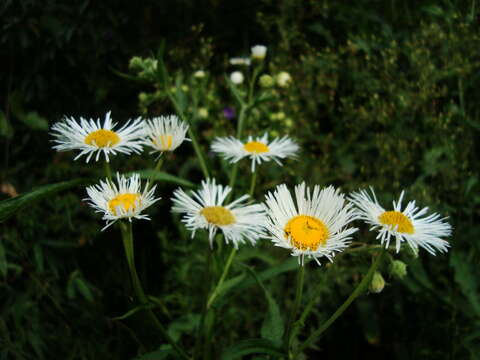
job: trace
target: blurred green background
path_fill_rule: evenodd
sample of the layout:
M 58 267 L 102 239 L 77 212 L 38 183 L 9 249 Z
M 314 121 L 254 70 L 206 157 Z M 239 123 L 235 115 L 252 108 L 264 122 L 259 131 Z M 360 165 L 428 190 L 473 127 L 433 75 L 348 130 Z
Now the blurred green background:
M 334 184 L 347 191 L 373 185 L 382 201 L 391 201 L 405 188 L 409 199 L 449 217 L 454 230 L 448 255 L 399 255 L 408 265 L 408 276 L 399 282 L 385 274 L 387 285 L 382 294 L 361 297 L 306 356 L 311 359 L 320 356 L 355 359 L 480 359 L 480 255 L 478 132 L 480 128 L 477 87 L 480 82 L 480 36 L 478 2 L 472 1 L 333 1 L 268 0 L 254 1 L 129 1 L 3 0 L 0 6 L 1 99 L 0 110 L 0 201 L 41 185 L 90 176 L 102 176 L 102 166 L 73 162 L 73 154 L 53 152 L 48 127 L 65 116 L 101 117 L 110 109 L 115 120 L 169 113 L 173 108 L 160 98 L 147 105 L 140 95 L 156 91 L 150 85 L 123 79 L 117 72 L 127 73 L 130 57 L 154 55 L 162 39 L 166 41 L 165 61 L 171 71 L 188 75 L 201 68 L 210 74 L 211 86 L 202 100 L 210 115 L 196 124 L 201 144 L 206 149 L 214 136 L 234 134 L 235 120 L 226 119 L 221 109 L 235 105 L 225 85 L 224 74 L 230 72 L 229 57 L 249 54 L 250 45 L 268 45 L 267 69 L 272 73 L 288 71 L 294 78 L 290 87 L 276 91 L 277 100 L 252 113 L 247 134 L 290 135 L 302 145 L 300 161 L 289 161 L 281 168 L 271 164 L 263 166 L 256 198 L 261 202 L 264 191 L 280 183 Z M 117 230 L 101 232 L 102 223 L 84 203 L 85 189 L 79 188 L 40 201 L 0 224 L 0 359 L 130 359 L 152 350 L 133 330 L 136 324 L 112 319 L 126 312 L 130 305 L 128 274 Z M 193 241 L 171 214 L 169 197 L 176 184 L 161 183 L 158 193 L 165 201 L 150 211 L 152 222 L 136 222 L 137 262 L 146 290 L 167 305 L 168 311 L 159 311 L 173 335 L 190 348 L 205 287 L 200 280 L 209 250 L 204 237 Z M 260 288 L 246 278 L 239 263 L 235 275 L 242 277 L 218 306 L 217 319 L 211 319 L 211 335 L 219 348 L 209 356 L 219 358 L 219 350 L 240 339 L 258 336 L 262 322 L 262 310 L 267 307 Z M 351 291 L 369 264 L 368 253 L 338 255 L 333 265 L 318 267 L 308 264 L 306 294 L 319 285 L 322 293 L 318 305 L 302 332 L 302 338 L 329 316 Z M 260 272 L 287 262 L 289 255 L 264 241 L 256 248 L 247 247 L 238 257 Z M 183 145 L 163 170 L 196 183 L 202 179 L 191 145 Z M 284 310 L 293 302 L 295 273 L 286 270 L 264 282 Z M 151 157 L 146 154 L 136 158 L 116 157 L 112 168 L 125 172 L 151 167 Z M 209 159 L 220 179 L 227 181 L 221 170 L 225 165 L 209 153 Z M 361 235 L 373 241 L 364 226 Z M 222 263 L 223 259 L 213 259 L 213 267 Z M 240 184 L 247 188 L 248 176 Z

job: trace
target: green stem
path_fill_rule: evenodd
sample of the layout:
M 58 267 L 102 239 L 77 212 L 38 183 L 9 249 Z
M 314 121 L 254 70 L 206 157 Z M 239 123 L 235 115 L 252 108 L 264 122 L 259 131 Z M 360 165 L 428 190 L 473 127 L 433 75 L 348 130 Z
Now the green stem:
M 148 300 L 141 285 L 135 266 L 132 227 L 131 222 L 124 222 L 120 224 L 125 252 L 135 295 L 139 303 L 143 306 L 148 304 Z M 151 309 L 146 308 L 145 311 L 152 322 L 155 324 L 162 335 L 168 342 L 181 358 L 189 360 L 190 358 L 176 343 L 170 336 L 165 328 L 157 318 Z
M 224 268 L 221 276 L 214 290 L 209 298 L 207 302 L 207 309 L 209 309 L 218 295 L 220 291 L 221 287 L 227 276 L 231 265 L 234 258 L 236 254 L 237 250 L 234 246 L 232 249 L 230 253 Z
M 382 260 L 387 250 L 382 249 L 380 253 L 372 264 L 366 275 L 352 293 L 347 299 L 335 312 L 321 327 L 313 332 L 303 343 L 298 349 L 297 354 L 299 353 L 309 346 L 325 331 L 329 328 L 338 317 L 342 315 L 344 311 L 348 308 L 351 303 L 367 289 L 370 283 L 374 273 L 378 267 Z
M 251 179 L 250 187 L 249 192 L 250 197 L 252 198 L 255 190 L 255 189 L 257 174 L 255 170 L 252 174 Z
M 110 183 L 112 183 L 112 177 L 111 170 L 109 162 L 105 161 L 105 171 L 107 178 Z
M 286 349 L 287 353 L 290 353 L 291 343 L 292 345 L 294 331 L 292 331 L 293 327 L 297 314 L 301 301 L 303 292 L 303 288 L 305 269 L 305 265 L 300 265 L 298 271 L 297 276 L 297 280 L 295 298 L 294 302 L 287 326 L 286 337 Z
M 158 160 L 154 169 L 154 171 L 150 177 L 149 182 L 148 189 L 146 190 L 150 190 L 153 187 L 154 181 L 153 177 L 156 172 L 160 171 L 165 159 L 164 157 L 168 155 L 165 154 L 161 154 L 159 159 Z
M 167 89 L 167 93 L 179 116 L 181 120 L 189 125 L 188 132 L 189 137 L 192 142 L 195 152 L 200 164 L 201 169 L 205 178 L 209 178 L 209 173 L 208 169 L 203 152 L 197 140 L 191 124 L 185 116 L 183 110 L 178 103 L 173 95 Z

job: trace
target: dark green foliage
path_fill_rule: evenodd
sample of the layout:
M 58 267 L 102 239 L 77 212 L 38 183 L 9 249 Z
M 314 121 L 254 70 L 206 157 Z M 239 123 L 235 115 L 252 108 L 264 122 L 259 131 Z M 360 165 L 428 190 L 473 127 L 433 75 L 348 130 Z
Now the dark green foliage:
M 227 57 L 248 54 L 250 46 L 260 42 L 269 46 L 265 73 L 289 72 L 294 80 L 289 88 L 272 88 L 251 112 L 246 134 L 290 135 L 299 140 L 303 151 L 298 161 L 287 161 L 282 168 L 270 163 L 262 166 L 255 194 L 262 201 L 264 192 L 281 183 L 335 184 L 347 192 L 372 185 L 385 205 L 406 188 L 408 198 L 447 216 L 454 227 L 450 253 L 433 257 L 421 251 L 419 257 L 404 251 L 396 257 L 407 264 L 407 275 L 400 280 L 390 275 L 390 262 L 380 269 L 387 283 L 381 294 L 362 296 L 304 356 L 310 358 L 479 359 L 480 350 L 480 284 L 479 167 L 478 156 L 480 57 L 479 4 L 475 1 L 299 1 L 162 1 L 124 2 L 5 0 L 0 6 L 0 53 L 5 64 L 0 76 L 3 98 L 0 121 L 0 359 L 175 359 L 174 351 L 142 326 L 131 292 L 119 231 L 114 227 L 100 233 L 102 222 L 82 200 L 86 195 L 79 179 L 103 176 L 102 165 L 73 161 L 73 154 L 53 152 L 47 127 L 65 115 L 98 117 L 111 108 L 115 120 L 173 112 L 164 92 L 150 83 L 165 78 L 164 69 L 137 77 L 128 68 L 132 56 L 156 57 L 161 40 L 165 40 L 163 59 L 174 80 L 174 92 L 198 132 L 200 145 L 206 149 L 215 135 L 233 135 L 237 122 L 222 115 L 224 107 L 236 107 L 223 74 L 230 71 Z M 170 194 L 179 185 L 188 188 L 199 182 L 203 175 L 190 144 L 178 149 L 155 176 L 161 201 L 149 211 L 152 221 L 134 222 L 137 267 L 152 308 L 174 337 L 190 351 L 198 348 L 195 339 L 207 293 L 213 288 L 205 269 L 218 278 L 228 253 L 220 238 L 213 246 L 225 251 L 213 253 L 203 232 L 193 239 L 170 209 Z M 205 334 L 215 346 L 202 353 L 205 359 L 279 358 L 279 344 L 294 296 L 296 260 L 264 240 L 256 247 L 241 247 L 212 311 L 205 316 Z M 329 317 L 360 281 L 371 261 L 369 250 L 338 254 L 333 264 L 306 264 L 304 303 L 318 299 L 310 317 L 300 325 L 299 340 L 303 340 Z M 151 157 L 146 153 L 135 159 L 119 155 L 111 167 L 125 173 L 151 168 Z M 226 183 L 229 165 L 210 154 L 207 160 L 215 176 Z M 197 87 L 191 74 L 200 68 L 208 72 L 208 80 Z M 248 176 L 238 176 L 239 190 L 248 191 Z M 359 238 L 375 242 L 363 226 Z M 239 174 L 247 175 L 249 164 L 241 162 Z M 205 120 L 195 110 L 206 107 L 209 115 Z M 143 170 L 144 177 L 152 177 L 152 170 Z M 12 198 L 12 188 L 22 195 Z

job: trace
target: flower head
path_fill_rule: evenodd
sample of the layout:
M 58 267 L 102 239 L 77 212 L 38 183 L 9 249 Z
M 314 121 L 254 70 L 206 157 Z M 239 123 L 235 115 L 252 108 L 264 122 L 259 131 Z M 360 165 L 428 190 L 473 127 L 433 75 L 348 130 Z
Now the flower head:
M 263 45 L 256 45 L 252 47 L 251 48 L 251 57 L 255 60 L 263 60 L 266 56 L 267 51 L 267 47 Z
M 85 200 L 98 212 L 103 213 L 103 220 L 108 221 L 102 231 L 118 220 L 125 218 L 130 221 L 134 218 L 139 219 L 150 219 L 147 215 L 141 214 L 144 210 L 161 198 L 154 198 L 155 186 L 148 190 L 148 182 L 145 186 L 143 192 L 141 189 L 141 183 L 139 174 L 134 174 L 128 177 L 117 173 L 116 182 L 108 180 L 100 181 L 100 184 L 90 186 L 86 188 L 88 196 Z
M 421 209 L 416 206 L 415 201 L 410 201 L 402 211 L 402 202 L 404 195 L 404 191 L 402 191 L 398 202 L 393 201 L 393 210 L 386 210 L 380 206 L 376 198 L 373 188 L 371 188 L 372 197 L 364 190 L 351 194 L 350 199 L 357 207 L 358 218 L 364 220 L 373 227 L 370 229 L 378 231 L 377 239 L 381 239 L 381 244 L 388 248 L 392 237 L 396 242 L 396 251 L 399 252 L 402 242 L 407 242 L 410 247 L 416 252 L 420 246 L 435 256 L 435 250 L 442 252 L 448 252 L 449 243 L 441 238 L 451 236 L 451 227 L 449 223 L 445 222 L 445 218 L 440 218 L 439 214 L 434 213 L 430 215 L 426 216 L 428 209 L 427 207 Z
M 147 121 L 145 125 L 145 132 L 147 137 L 146 144 L 154 149 L 152 152 L 158 152 L 162 153 L 168 151 L 173 151 L 181 145 L 184 140 L 188 140 L 186 136 L 189 126 L 182 121 L 178 119 L 178 117 L 174 115 L 168 116 L 160 116 Z
M 233 137 L 219 137 L 214 140 L 211 147 L 213 151 L 219 153 L 227 160 L 234 163 L 245 157 L 250 157 L 252 161 L 251 169 L 254 173 L 256 163 L 260 164 L 263 161 L 267 161 L 274 160 L 277 164 L 282 165 L 279 159 L 283 159 L 287 157 L 295 157 L 299 149 L 299 145 L 287 136 L 280 138 L 276 138 L 270 142 L 268 140 L 268 135 L 264 133 L 264 136 L 254 139 L 250 135 L 245 143 Z
M 231 73 L 230 78 L 231 82 L 237 85 L 242 84 L 244 80 L 244 76 L 242 72 L 238 71 L 235 71 Z
M 182 219 L 186 226 L 192 233 L 193 238 L 197 229 L 207 229 L 209 233 L 209 239 L 211 247 L 217 230 L 221 230 L 227 243 L 232 242 L 236 249 L 239 244 L 249 241 L 252 245 L 260 238 L 265 236 L 264 232 L 265 214 L 262 206 L 258 204 L 246 205 L 245 202 L 249 199 L 249 195 L 244 195 L 226 206 L 223 203 L 232 189 L 228 186 L 217 185 L 214 179 L 208 179 L 202 182 L 201 190 L 193 192 L 191 196 L 187 195 L 181 188 L 175 190 L 174 194 L 172 211 L 185 214 Z
M 119 153 L 129 154 L 134 153 L 140 153 L 142 149 L 144 133 L 143 125 L 141 119 L 129 120 L 124 126 L 115 131 L 116 123 L 112 123 L 109 111 L 102 126 L 98 118 L 96 122 L 92 119 L 88 120 L 81 118 L 79 123 L 73 118 L 69 118 L 65 117 L 64 121 L 58 122 L 52 126 L 52 130 L 51 134 L 56 138 L 53 140 L 56 144 L 53 148 L 60 151 L 80 150 L 80 153 L 73 159 L 75 160 L 83 155 L 87 156 L 86 160 L 87 164 L 96 152 L 95 161 L 98 161 L 99 157 L 103 153 L 107 162 L 109 162 L 109 155 L 115 155 Z
M 223 115 L 224 115 L 226 119 L 230 120 L 235 118 L 235 109 L 231 107 L 225 107 L 223 110 Z
M 251 59 L 247 57 L 235 57 L 230 59 L 229 61 L 231 65 L 250 66 L 251 64 Z
M 303 264 L 305 256 L 312 257 L 320 264 L 318 259 L 323 256 L 332 262 L 335 253 L 343 250 L 348 246 L 351 235 L 358 229 L 346 227 L 355 217 L 353 206 L 345 201 L 344 195 L 332 186 L 322 189 L 318 186 L 314 186 L 313 192 L 303 183 L 295 187 L 295 203 L 290 192 L 285 184 L 277 186 L 275 190 L 266 194 L 267 228 L 271 235 L 270 237 L 276 246 L 291 249 L 293 256 L 299 256 L 299 261 Z

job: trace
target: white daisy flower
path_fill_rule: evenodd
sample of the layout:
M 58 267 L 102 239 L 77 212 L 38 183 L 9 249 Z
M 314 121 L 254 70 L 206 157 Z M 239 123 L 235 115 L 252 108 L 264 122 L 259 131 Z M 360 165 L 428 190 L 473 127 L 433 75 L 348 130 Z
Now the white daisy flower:
M 387 211 L 378 204 L 373 188 L 370 188 L 372 197 L 364 190 L 351 194 L 349 198 L 358 208 L 357 212 L 358 218 L 363 220 L 372 225 L 371 230 L 376 230 L 379 232 L 376 238 L 381 240 L 381 244 L 388 248 L 392 237 L 396 240 L 396 251 L 398 254 L 402 242 L 407 242 L 410 247 L 416 252 L 420 246 L 435 256 L 435 250 L 442 252 L 448 252 L 449 243 L 440 237 L 447 237 L 451 235 L 451 226 L 440 215 L 435 213 L 425 216 L 428 210 L 427 207 L 421 209 L 416 206 L 415 201 L 410 201 L 402 211 L 402 202 L 404 195 L 404 191 L 402 191 L 398 202 L 393 201 L 393 210 Z
M 146 144 L 155 150 L 151 152 L 158 152 L 162 153 L 168 151 L 173 151 L 181 145 L 184 140 L 190 140 L 185 138 L 189 127 L 189 126 L 175 115 L 165 116 L 156 117 L 145 122 L 145 132 L 147 137 Z
M 303 266 L 304 256 L 311 257 L 320 265 L 319 258 L 324 256 L 332 263 L 335 253 L 344 250 L 348 245 L 352 235 L 358 229 L 346 226 L 355 219 L 355 213 L 352 205 L 346 202 L 344 195 L 332 186 L 322 189 L 316 185 L 312 191 L 303 183 L 295 187 L 295 204 L 290 192 L 285 184 L 277 186 L 274 192 L 270 192 L 266 195 L 267 229 L 271 234 L 270 238 L 276 246 L 293 250 L 291 255 L 299 257 L 299 261 Z
M 210 246 L 212 246 L 214 237 L 218 229 L 222 231 L 227 243 L 232 242 L 236 249 L 238 245 L 249 241 L 253 246 L 259 238 L 265 237 L 264 228 L 266 218 L 265 217 L 263 206 L 259 204 L 246 205 L 245 202 L 249 199 L 249 195 L 244 195 L 227 205 L 222 205 L 232 189 L 228 186 L 217 185 L 215 179 L 208 179 L 202 182 L 201 190 L 193 192 L 191 196 L 188 195 L 180 188 L 174 191 L 173 204 L 172 211 L 178 213 L 184 213 L 182 220 L 186 226 L 192 233 L 192 239 L 197 229 L 207 229 L 209 233 Z
M 87 120 L 81 117 L 79 123 L 73 118 L 65 117 L 64 121 L 58 122 L 52 126 L 52 134 L 56 139 L 53 141 L 58 144 L 52 147 L 58 151 L 80 150 L 80 153 L 73 159 L 75 160 L 83 155 L 87 155 L 86 162 L 88 163 L 94 154 L 96 153 L 95 161 L 98 161 L 99 157 L 103 153 L 107 162 L 109 162 L 109 155 L 115 155 L 119 153 L 129 154 L 134 153 L 141 153 L 142 149 L 144 133 L 141 119 L 130 120 L 117 130 L 113 130 L 117 123 L 112 122 L 110 115 L 109 111 L 102 126 L 99 119 L 95 122 L 93 119 Z
M 86 190 L 89 197 L 85 199 L 98 212 L 103 213 L 103 220 L 107 220 L 107 225 L 101 230 L 103 231 L 117 220 L 125 218 L 131 222 L 132 218 L 149 220 L 148 216 L 140 213 L 161 198 L 154 198 L 155 186 L 148 190 L 148 182 L 145 186 L 142 193 L 141 186 L 140 175 L 136 174 L 126 177 L 117 173 L 116 184 L 112 181 L 100 181 L 100 184 L 87 187 Z
M 266 133 L 261 137 L 254 139 L 250 135 L 245 143 L 233 137 L 220 137 L 215 139 L 212 144 L 211 147 L 213 151 L 221 154 L 224 158 L 232 163 L 235 163 L 245 157 L 250 157 L 252 161 L 251 171 L 254 172 L 256 163 L 260 164 L 263 161 L 267 161 L 274 160 L 277 164 L 282 165 L 279 159 L 283 159 L 287 157 L 295 157 L 300 148 L 297 143 L 287 136 L 280 138 L 275 138 L 270 144 Z
M 231 65 L 251 66 L 251 59 L 247 57 L 235 57 L 230 59 L 229 61 Z

